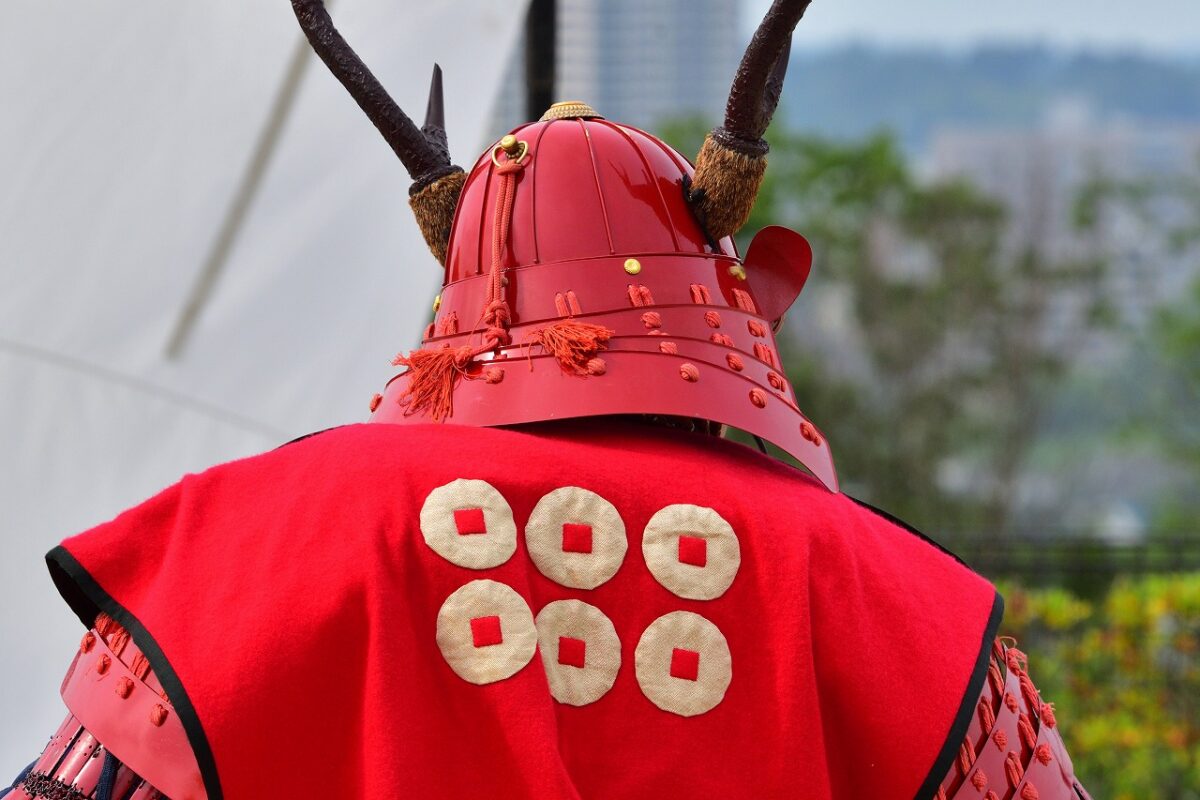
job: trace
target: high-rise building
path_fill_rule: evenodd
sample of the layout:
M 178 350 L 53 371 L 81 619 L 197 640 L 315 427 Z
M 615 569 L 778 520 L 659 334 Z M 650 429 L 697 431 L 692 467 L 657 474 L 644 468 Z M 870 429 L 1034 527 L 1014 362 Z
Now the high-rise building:
M 742 0 L 558 0 L 556 93 L 558 100 L 582 100 L 610 119 L 652 130 L 663 120 L 698 114 L 715 124 L 720 120 L 732 78 L 746 41 L 741 25 Z M 525 120 L 523 84 L 523 46 L 518 46 L 508 65 L 508 76 L 493 113 L 496 131 L 506 130 Z

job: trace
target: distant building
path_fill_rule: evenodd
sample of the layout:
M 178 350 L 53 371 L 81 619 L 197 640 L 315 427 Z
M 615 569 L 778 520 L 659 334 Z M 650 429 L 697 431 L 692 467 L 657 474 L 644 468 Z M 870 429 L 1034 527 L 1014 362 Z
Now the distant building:
M 1048 260 L 1065 262 L 1103 256 L 1110 264 L 1109 292 L 1124 320 L 1138 325 L 1155 305 L 1177 295 L 1197 274 L 1195 253 L 1174 252 L 1130 210 L 1111 206 L 1104 209 L 1105 217 L 1093 231 L 1081 231 L 1075 224 L 1075 207 L 1081 191 L 1091 181 L 1102 178 L 1119 181 L 1168 178 L 1191 173 L 1200 177 L 1200 125 L 1156 123 L 1143 121 L 1096 121 L 1085 104 L 1066 98 L 1054 106 L 1041 126 L 1015 129 L 947 127 L 934 131 L 923 171 L 932 179 L 965 178 L 983 191 L 1005 202 L 1009 215 L 1008 245 L 1015 249 L 1031 248 Z M 1165 204 L 1153 209 L 1157 224 L 1188 213 L 1188 209 Z
M 746 43 L 741 24 L 742 0 L 558 0 L 558 50 L 556 94 L 560 100 L 583 100 L 609 119 L 652 130 L 663 120 L 688 115 L 701 115 L 715 123 L 720 120 L 734 71 Z M 523 105 L 523 47 L 518 46 L 507 68 L 509 77 L 493 111 L 494 129 L 499 132 L 526 121 Z

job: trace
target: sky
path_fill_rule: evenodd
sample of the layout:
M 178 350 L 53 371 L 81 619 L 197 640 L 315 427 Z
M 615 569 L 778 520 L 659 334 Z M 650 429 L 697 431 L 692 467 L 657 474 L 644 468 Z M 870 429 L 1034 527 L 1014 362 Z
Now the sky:
M 1068 48 L 1136 49 L 1199 56 L 1200 52 L 1200 4 L 1193 0 L 1141 0 L 1137 3 L 1099 3 L 1094 0 L 1010 0 L 1000 3 L 970 0 L 816 0 L 806 14 L 796 39 L 819 45 L 834 44 L 848 40 L 862 40 L 891 46 L 934 45 L 946 48 L 963 48 L 982 41 L 1037 41 Z M 755 25 L 770 4 L 770 0 L 743 0 L 747 27 Z

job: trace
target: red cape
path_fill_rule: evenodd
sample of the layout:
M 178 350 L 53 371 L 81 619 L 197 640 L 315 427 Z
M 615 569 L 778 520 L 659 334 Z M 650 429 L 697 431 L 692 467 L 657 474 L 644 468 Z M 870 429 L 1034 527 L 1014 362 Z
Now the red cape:
M 603 428 L 581 424 L 508 430 L 439 426 L 357 425 L 326 432 L 265 454 L 194 474 L 116 519 L 64 542 L 47 556 L 60 591 L 87 625 L 101 609 L 126 626 L 150 659 L 188 730 L 210 797 L 484 798 L 845 797 L 904 800 L 933 791 L 952 760 L 980 689 L 1001 606 L 992 586 L 919 536 L 790 468 L 733 443 L 634 425 Z M 460 678 L 439 645 L 438 613 L 455 590 L 482 578 L 508 586 L 537 614 L 554 600 L 583 600 L 612 621 L 620 661 L 611 690 L 578 707 L 554 700 L 542 660 L 547 644 L 509 678 L 482 685 Z M 525 533 L 536 503 L 553 490 L 571 485 L 599 495 L 618 511 L 629 545 L 614 576 L 592 589 L 566 587 L 534 565 Z M 655 620 L 677 610 L 703 616 L 725 637 L 731 673 L 725 693 L 711 709 L 687 717 L 659 707 L 639 683 L 639 640 Z M 705 508 L 726 521 L 736 537 L 740 563 L 722 595 L 689 600 L 649 570 L 642 537 L 655 514 L 673 503 Z M 433 490 L 464 478 L 488 483 L 511 509 L 517 549 L 500 565 L 473 570 L 450 562 L 428 542 L 430 527 L 459 526 L 445 541 L 483 541 L 471 528 L 497 520 L 472 510 L 434 520 Z M 709 650 L 668 647 L 670 685 L 689 691 L 713 664 Z M 667 555 L 700 569 L 726 569 L 728 551 L 685 535 Z M 486 654 L 501 634 L 484 609 L 468 630 L 458 621 L 467 659 Z M 582 552 L 591 536 L 575 523 L 563 527 L 562 548 Z M 567 671 L 585 655 L 561 638 L 553 668 Z

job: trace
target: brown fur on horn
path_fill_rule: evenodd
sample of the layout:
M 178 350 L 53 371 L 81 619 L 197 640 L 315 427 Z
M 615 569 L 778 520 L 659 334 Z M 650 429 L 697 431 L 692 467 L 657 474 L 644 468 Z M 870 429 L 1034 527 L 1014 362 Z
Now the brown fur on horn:
M 456 206 L 466 179 L 466 174 L 461 170 L 457 170 L 429 184 L 410 196 L 409 202 L 426 243 L 440 264 L 445 265 L 450 235 Z
M 687 197 L 697 217 L 714 241 L 736 233 L 748 219 L 765 174 L 767 145 L 763 137 L 777 106 L 787 66 L 792 32 L 812 0 L 775 0 L 756 31 L 744 55 L 730 90 L 724 124 L 710 133 L 697 157 L 695 174 L 687 188 Z
M 694 212 L 704 228 L 715 241 L 734 234 L 744 226 L 751 212 L 764 176 L 767 162 L 764 155 L 749 155 L 724 146 L 710 135 L 705 140 L 696 161 L 696 169 L 689 191 L 689 200 Z

